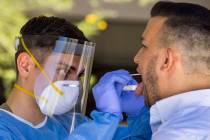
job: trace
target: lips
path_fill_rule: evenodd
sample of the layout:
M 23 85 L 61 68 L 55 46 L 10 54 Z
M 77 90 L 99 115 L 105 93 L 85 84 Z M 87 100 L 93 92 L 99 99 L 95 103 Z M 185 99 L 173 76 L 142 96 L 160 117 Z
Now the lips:
M 144 85 L 142 82 L 138 84 L 136 89 L 135 92 L 137 96 L 139 96 L 143 95 Z

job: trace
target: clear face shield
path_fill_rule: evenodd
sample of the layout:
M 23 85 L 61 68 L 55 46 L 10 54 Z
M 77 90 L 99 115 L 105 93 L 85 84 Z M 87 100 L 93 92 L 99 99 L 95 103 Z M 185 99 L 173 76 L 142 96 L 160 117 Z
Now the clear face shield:
M 30 35 L 26 36 L 20 37 L 16 39 L 16 48 L 21 49 L 28 53 L 32 59 L 38 69 L 38 71 L 34 83 L 34 91 L 33 96 L 34 96 L 39 107 L 41 112 L 49 116 L 58 115 L 70 112 L 73 115 L 80 113 L 84 114 L 85 113 L 89 87 L 93 60 L 95 48 L 95 44 L 87 41 L 81 43 L 79 40 L 65 37 L 57 36 L 49 36 Z

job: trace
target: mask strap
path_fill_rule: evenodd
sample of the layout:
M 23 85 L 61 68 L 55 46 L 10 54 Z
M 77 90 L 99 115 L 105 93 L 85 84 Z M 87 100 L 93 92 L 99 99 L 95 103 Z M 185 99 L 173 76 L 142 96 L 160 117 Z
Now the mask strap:
M 44 69 L 43 67 L 42 69 L 42 67 L 33 55 L 26 46 L 26 45 L 22 37 L 20 38 L 21 42 L 21 45 L 22 43 L 23 47 L 30 56 L 31 56 L 32 60 L 37 66 L 45 77 L 49 83 L 59 95 L 63 96 L 65 94 L 53 83 L 52 83 L 50 79 Z
M 17 84 L 15 84 L 14 87 L 20 91 L 34 98 L 36 97 L 38 99 L 46 103 L 49 101 L 47 99 L 43 97 L 35 96 L 33 93 L 26 89 Z

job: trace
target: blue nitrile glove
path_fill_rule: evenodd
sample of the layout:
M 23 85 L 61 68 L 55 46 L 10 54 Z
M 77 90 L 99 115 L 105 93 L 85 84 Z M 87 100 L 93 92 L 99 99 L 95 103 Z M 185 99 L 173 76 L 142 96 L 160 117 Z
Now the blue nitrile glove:
M 98 110 L 104 112 L 108 112 L 117 115 L 122 119 L 122 113 L 119 96 L 122 92 L 123 87 L 132 80 L 132 78 L 127 70 L 117 70 L 117 71 L 109 72 L 105 74 L 93 88 L 93 93 L 96 104 L 96 106 Z
M 120 100 L 122 111 L 123 112 L 125 112 L 128 116 L 133 117 L 138 116 L 140 114 L 141 110 L 144 106 L 144 97 L 142 96 L 137 96 L 135 95 L 135 91 L 123 91 L 120 95 Z M 131 80 L 127 85 L 136 85 L 138 84 L 135 80 Z

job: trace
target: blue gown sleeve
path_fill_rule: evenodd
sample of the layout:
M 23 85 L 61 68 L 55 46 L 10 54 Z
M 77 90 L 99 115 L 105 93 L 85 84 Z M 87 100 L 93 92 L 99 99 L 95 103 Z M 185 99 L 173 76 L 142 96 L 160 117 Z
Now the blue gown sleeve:
M 73 119 L 73 115 L 74 116 L 72 112 L 67 112 L 67 113 L 60 115 L 55 115 L 54 118 L 59 122 L 60 122 L 63 127 L 69 132 L 70 132 L 70 126 Z M 81 124 L 85 123 L 89 121 L 89 118 L 79 113 L 76 113 L 75 116 L 74 126 L 77 127 Z
M 150 122 L 150 118 L 149 109 L 146 107 L 144 107 L 141 111 L 140 115 L 135 117 L 129 117 L 128 115 L 127 123 L 128 121 L 128 125 L 126 126 L 119 126 L 113 139 L 114 140 L 151 140 L 152 130 L 151 132 Z
M 78 126 L 70 135 L 68 139 L 69 140 L 112 140 L 115 133 L 119 124 L 120 119 L 118 116 L 108 113 L 93 111 L 91 114 L 91 118 L 94 120 L 90 120 Z

